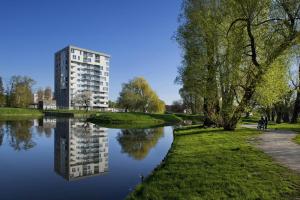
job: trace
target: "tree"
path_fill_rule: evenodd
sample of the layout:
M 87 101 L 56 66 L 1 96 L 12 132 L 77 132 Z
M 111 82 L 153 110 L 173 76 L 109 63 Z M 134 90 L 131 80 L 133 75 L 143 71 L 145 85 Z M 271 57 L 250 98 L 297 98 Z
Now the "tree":
M 176 100 L 178 101 L 174 101 L 173 100 L 172 105 L 167 106 L 168 110 L 167 108 L 167 111 L 175 113 L 183 113 L 185 109 L 184 106 L 183 101 L 181 100 Z
M 117 108 L 117 103 L 113 101 L 109 100 L 108 102 L 109 108 Z
M 74 101 L 75 105 L 78 105 L 80 107 L 84 107 L 88 112 L 89 107 L 91 107 L 92 96 L 92 92 L 87 90 L 82 92 L 81 92 L 76 95 L 75 96 Z
M 272 65 L 266 73 L 262 78 L 262 80 L 258 85 L 255 92 L 254 97 L 255 102 L 258 104 L 265 113 L 270 119 L 270 112 L 272 107 L 276 104 L 278 105 L 279 103 L 284 101 L 287 97 L 291 90 L 290 91 L 289 82 L 289 76 L 288 72 L 289 66 L 288 68 L 289 63 L 287 62 L 287 58 L 283 56 L 275 62 Z
M 124 108 L 127 113 L 128 110 L 132 111 L 147 112 L 155 112 L 160 113 L 164 112 L 165 108 L 165 105 L 163 101 L 159 99 L 157 95 L 152 89 L 148 83 L 145 79 L 141 77 L 137 77 L 127 83 L 123 84 L 122 89 L 122 90 L 118 99 L 118 104 L 120 108 Z
M 183 5 L 182 24 L 178 30 L 177 39 L 184 51 L 184 58 L 183 65 L 180 69 L 179 77 L 186 91 L 200 94 L 203 100 L 203 110 L 207 122 L 212 122 L 223 127 L 227 130 L 233 130 L 241 116 L 248 108 L 253 100 L 257 88 L 272 65 L 294 45 L 299 37 L 299 30 L 297 26 L 300 18 L 300 4 L 299 0 L 286 1 L 282 0 L 273 1 L 269 0 L 246 0 L 242 1 L 236 0 L 214 0 L 210 1 L 202 0 L 185 0 Z
M 294 105 L 292 117 L 291 122 L 293 123 L 297 123 L 299 114 L 300 112 L 300 63 L 299 61 L 298 68 L 298 74 L 297 79 L 299 80 L 295 83 L 294 84 L 296 92 L 296 97 Z
M 45 88 L 44 93 L 44 99 L 48 102 L 52 100 L 52 91 L 51 86 L 50 88 L 49 86 Z
M 35 82 L 32 78 L 25 76 L 12 76 L 11 81 L 10 79 L 9 98 L 9 105 L 13 107 L 27 107 L 33 102 L 32 95 L 32 87 L 35 83 Z
M 5 93 L 3 84 L 2 77 L 0 77 L 0 107 L 3 107 L 5 104 Z
M 39 101 L 43 101 L 44 99 L 44 92 L 43 88 L 39 88 L 37 92 L 37 99 L 38 103 Z

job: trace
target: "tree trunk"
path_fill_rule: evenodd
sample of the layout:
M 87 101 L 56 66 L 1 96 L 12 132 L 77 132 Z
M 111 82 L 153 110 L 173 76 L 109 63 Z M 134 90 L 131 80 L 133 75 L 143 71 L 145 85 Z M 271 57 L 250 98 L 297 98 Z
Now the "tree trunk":
M 290 119 L 288 110 L 285 110 L 283 114 L 283 122 L 288 123 L 290 122 Z
M 291 121 L 293 123 L 297 123 L 299 114 L 300 112 L 300 86 L 299 88 L 300 80 L 300 64 L 299 62 L 298 71 L 298 80 L 297 91 L 297 95 L 296 100 L 294 106 L 293 113 Z
M 297 123 L 300 110 L 300 91 L 298 88 L 297 93 L 297 95 L 293 111 L 293 113 L 291 121 L 293 123 Z
M 282 114 L 283 116 L 282 110 L 282 106 L 281 105 L 277 105 L 275 106 L 276 114 L 276 123 L 281 123 L 282 121 Z
M 266 113 L 268 121 L 270 121 L 271 117 L 271 109 L 269 107 L 266 109 Z
M 275 119 L 275 114 L 276 116 L 275 110 L 276 109 L 272 108 L 271 117 L 271 121 L 273 121 L 274 123 Z

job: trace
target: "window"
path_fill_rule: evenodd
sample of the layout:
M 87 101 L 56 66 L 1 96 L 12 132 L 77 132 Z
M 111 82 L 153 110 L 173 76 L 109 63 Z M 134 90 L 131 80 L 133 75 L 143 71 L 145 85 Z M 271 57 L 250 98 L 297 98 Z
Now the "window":
M 78 56 L 78 60 L 80 60 L 80 56 Z
M 100 85 L 103 86 L 103 82 L 100 82 Z
M 74 53 L 74 49 L 72 47 L 71 49 L 71 53 Z
M 105 76 L 109 76 L 109 73 L 107 72 L 104 73 Z
M 104 83 L 107 85 L 105 86 L 108 86 L 108 82 Z
M 76 59 L 76 55 L 73 55 L 73 59 Z
M 100 66 L 100 70 L 103 70 L 103 66 Z

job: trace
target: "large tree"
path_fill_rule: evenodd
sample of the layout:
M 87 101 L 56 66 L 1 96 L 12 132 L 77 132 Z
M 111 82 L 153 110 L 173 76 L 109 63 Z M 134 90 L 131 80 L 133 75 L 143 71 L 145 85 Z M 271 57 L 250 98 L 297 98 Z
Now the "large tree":
M 196 91 L 202 96 L 203 102 L 203 110 L 208 122 L 212 122 L 224 127 L 224 129 L 231 130 L 235 129 L 236 125 L 242 114 L 249 107 L 255 93 L 256 89 L 268 72 L 274 62 L 295 44 L 296 40 L 299 36 L 299 12 L 300 4 L 299 0 L 292 0 L 288 1 L 280 0 L 273 1 L 269 0 L 213 0 L 209 1 L 203 0 L 185 0 L 183 8 L 182 23 L 178 30 L 177 38 L 184 51 L 184 58 L 183 65 L 180 70 L 179 78 L 183 84 L 183 88 L 187 88 L 192 91 Z
M 9 105 L 13 107 L 27 107 L 33 102 L 32 95 L 32 87 L 35 83 L 35 82 L 32 78 L 25 76 L 12 76 L 11 81 L 10 79 L 9 98 Z
M 51 86 L 50 88 L 49 86 L 45 88 L 44 93 L 44 100 L 48 102 L 52 100 L 52 91 Z
M 294 105 L 292 117 L 291 121 L 292 123 L 296 123 L 298 122 L 298 118 L 300 111 L 300 61 L 298 64 L 297 77 L 296 75 L 297 81 L 294 82 L 294 84 L 296 92 L 296 97 Z
M 120 108 L 124 108 L 126 112 L 127 111 L 129 110 L 131 111 L 148 112 L 154 112 L 160 113 L 165 111 L 165 105 L 163 101 L 158 98 L 157 94 L 153 90 L 145 79 L 141 77 L 137 77 L 127 83 L 123 84 L 122 90 L 118 99 L 118 104 Z

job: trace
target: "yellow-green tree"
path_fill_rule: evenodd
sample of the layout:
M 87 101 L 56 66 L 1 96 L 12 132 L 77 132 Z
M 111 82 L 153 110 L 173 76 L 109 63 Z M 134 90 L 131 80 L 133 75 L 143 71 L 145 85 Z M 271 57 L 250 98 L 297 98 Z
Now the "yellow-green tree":
M 10 100 L 9 105 L 12 107 L 27 107 L 33 102 L 32 93 L 32 87 L 35 82 L 32 78 L 25 76 L 14 76 L 11 78 L 10 85 L 11 85 L 10 92 Z
M 187 95 L 195 94 L 200 95 L 195 99 L 199 102 L 203 101 L 203 112 L 205 116 L 205 124 L 209 125 L 212 123 L 222 126 L 227 130 L 234 130 L 241 116 L 250 105 L 254 98 L 257 88 L 278 58 L 293 49 L 293 48 L 300 36 L 299 22 L 300 22 L 300 0 L 278 0 L 274 1 L 270 0 L 213 0 L 209 1 L 203 0 L 184 0 L 183 3 L 182 23 L 178 30 L 177 39 L 183 50 L 183 65 L 179 70 L 178 80 L 182 83 L 182 89 Z
M 289 85 L 288 67 L 286 62 L 284 58 L 281 58 L 276 61 L 266 73 L 263 77 L 262 80 L 258 86 L 257 86 L 255 94 L 255 99 L 258 104 L 263 107 L 268 108 L 266 107 L 271 107 L 276 103 L 280 101 L 284 96 L 288 94 L 290 90 Z
M 132 80 L 131 79 L 128 83 L 124 83 L 122 87 L 122 90 L 118 99 L 118 104 L 120 108 L 124 108 L 127 111 L 152 112 L 150 113 L 161 113 L 165 111 L 165 105 L 163 101 L 159 99 L 159 98 L 156 93 L 151 87 L 147 81 L 142 77 L 137 77 Z

